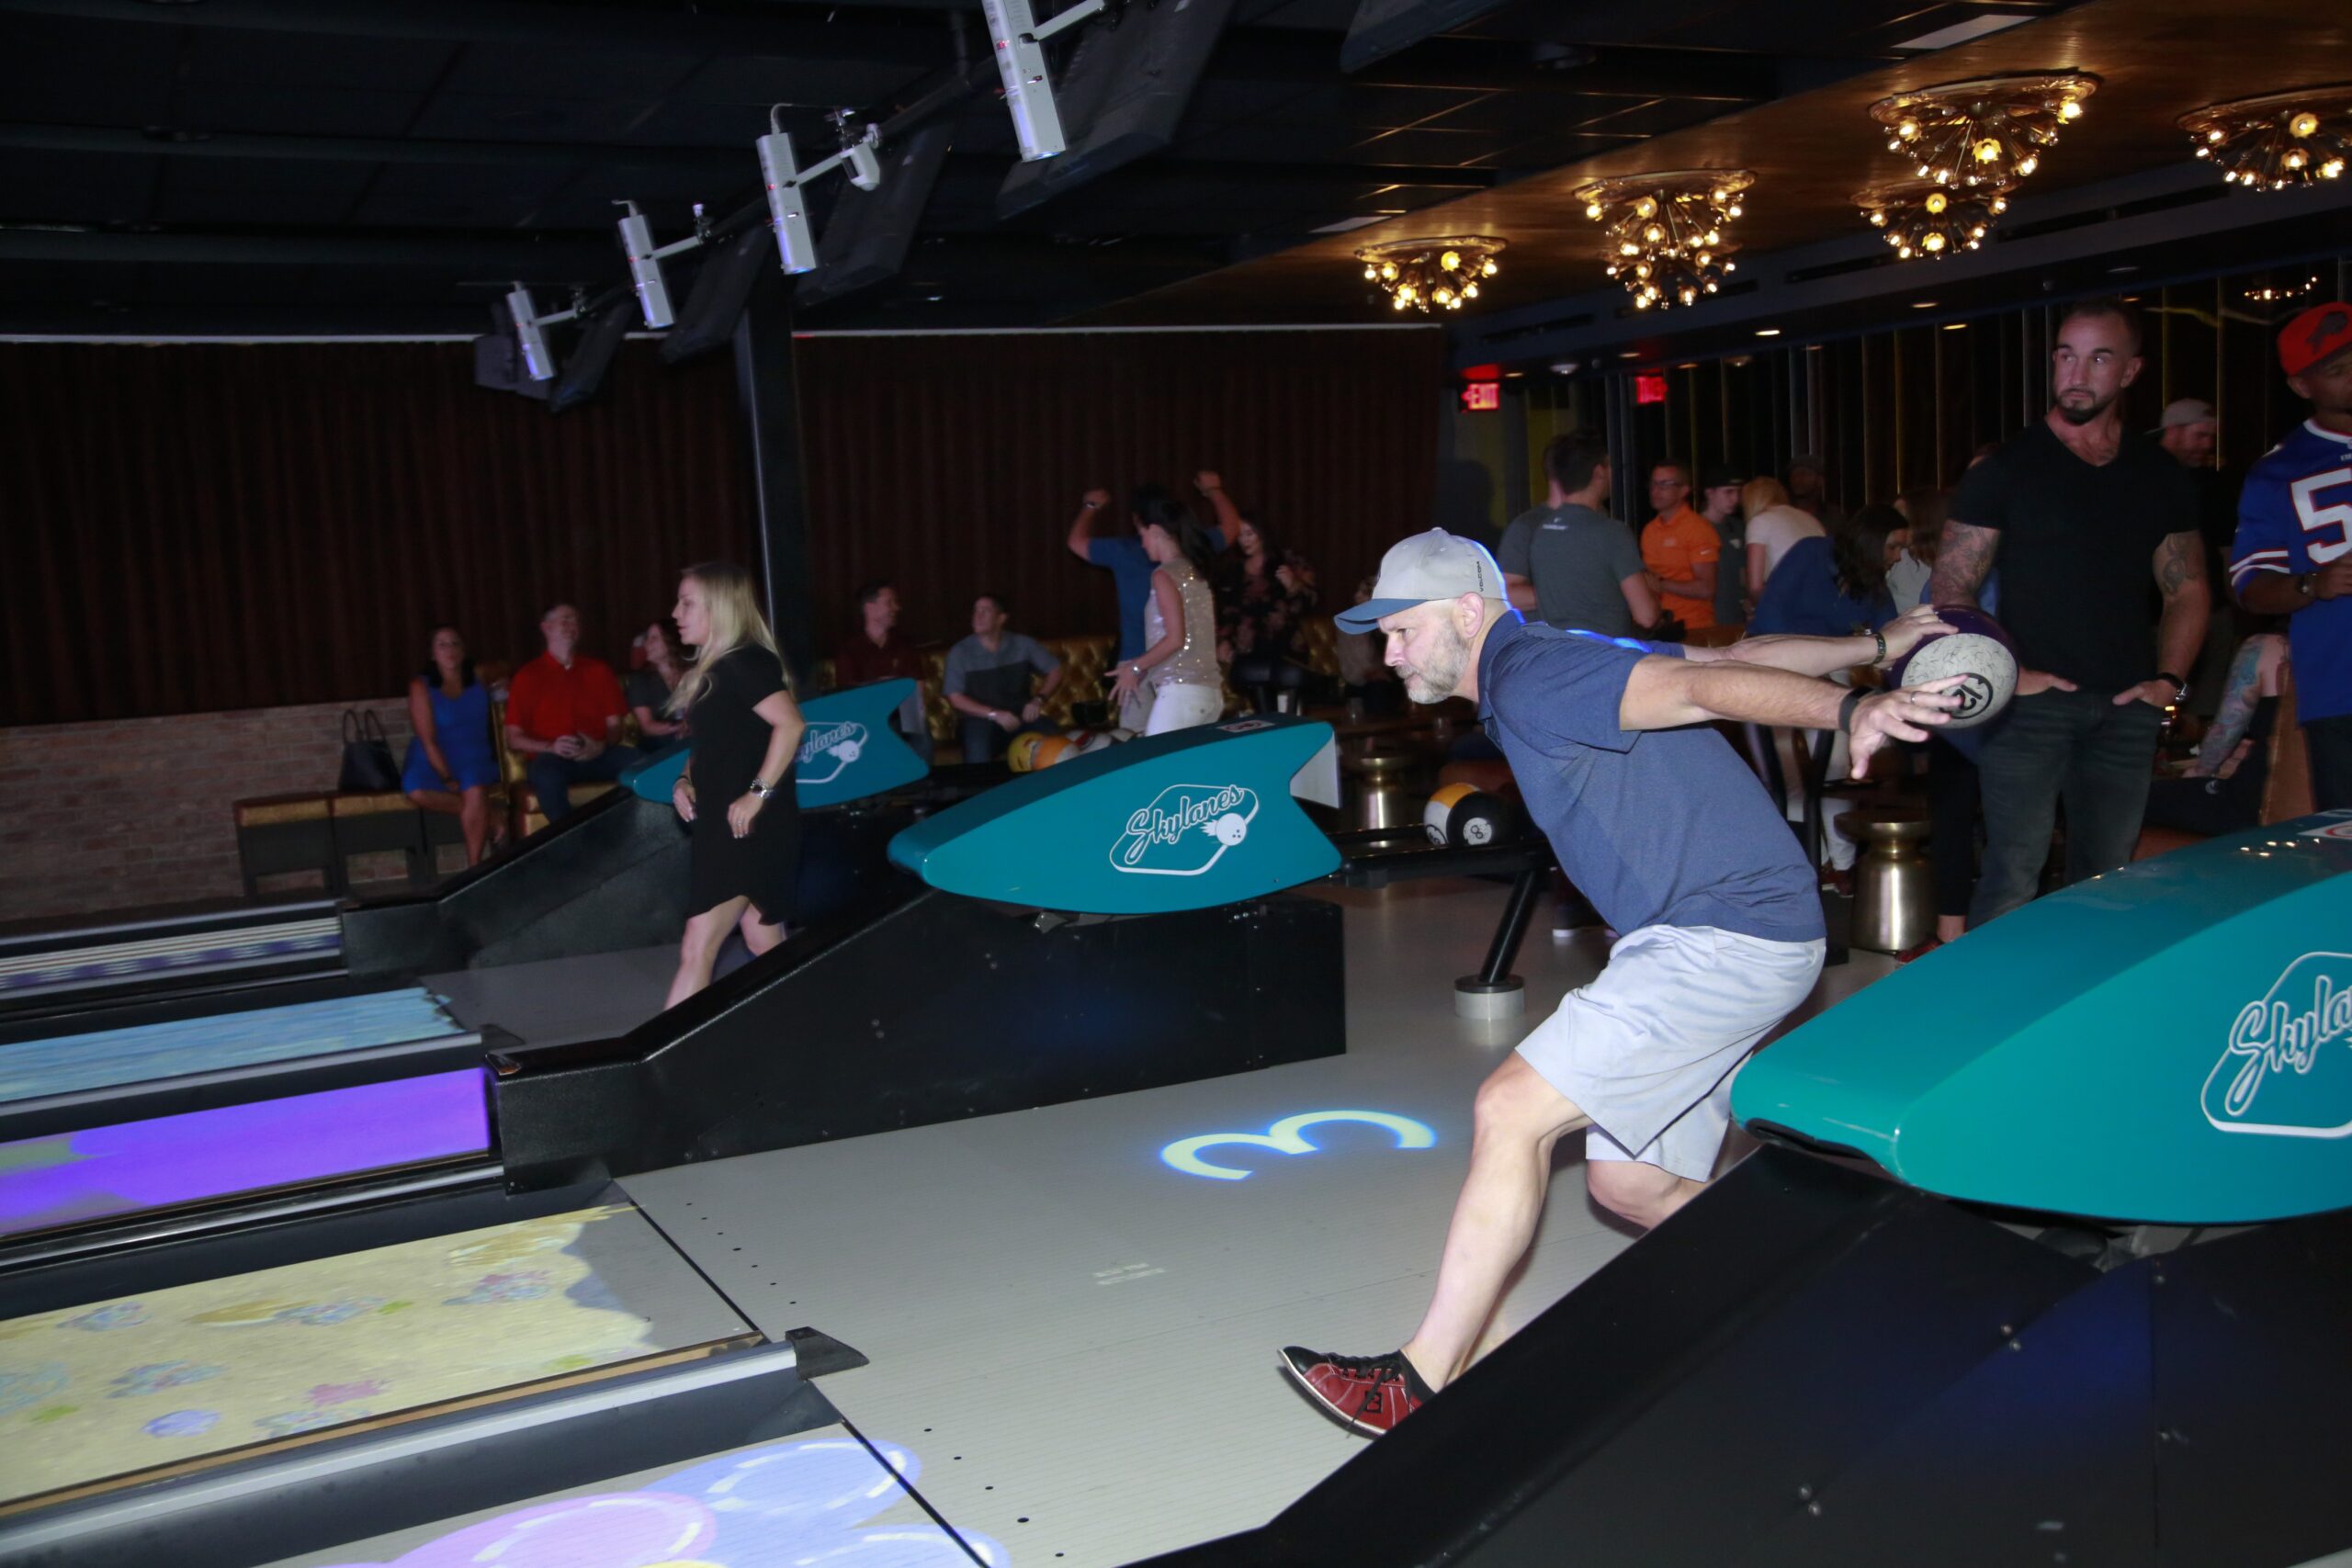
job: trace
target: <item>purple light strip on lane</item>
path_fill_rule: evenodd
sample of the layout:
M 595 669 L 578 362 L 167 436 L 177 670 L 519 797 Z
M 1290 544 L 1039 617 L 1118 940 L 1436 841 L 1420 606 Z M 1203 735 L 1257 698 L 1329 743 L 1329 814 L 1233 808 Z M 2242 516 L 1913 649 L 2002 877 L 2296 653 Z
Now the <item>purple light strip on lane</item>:
M 0 1145 L 0 1235 L 85 1222 L 487 1151 L 492 1146 L 484 1069 L 469 1068 L 161 1117 Z

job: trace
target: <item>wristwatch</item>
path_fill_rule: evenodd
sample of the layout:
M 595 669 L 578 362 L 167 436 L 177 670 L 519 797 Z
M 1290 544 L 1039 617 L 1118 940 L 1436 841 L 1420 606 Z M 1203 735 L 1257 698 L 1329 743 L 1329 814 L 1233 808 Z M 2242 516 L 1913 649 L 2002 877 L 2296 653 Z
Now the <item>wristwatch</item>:
M 755 777 L 748 785 L 748 793 L 756 797 L 764 800 L 771 797 L 775 792 L 775 788 Z
M 2171 685 L 2174 689 L 2174 702 L 2176 705 L 2185 702 L 2189 691 L 2189 682 L 2172 671 L 2159 670 L 2154 677 Z

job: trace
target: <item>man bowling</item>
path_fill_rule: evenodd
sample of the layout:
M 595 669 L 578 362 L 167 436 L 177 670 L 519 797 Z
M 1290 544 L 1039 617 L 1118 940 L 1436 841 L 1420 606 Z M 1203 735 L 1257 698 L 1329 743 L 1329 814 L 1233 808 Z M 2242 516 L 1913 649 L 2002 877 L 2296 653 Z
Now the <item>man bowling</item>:
M 1602 974 L 1567 997 L 1479 1087 L 1469 1168 L 1445 1241 L 1433 1298 L 1420 1325 L 1396 1352 L 1351 1357 L 1287 1347 L 1283 1364 L 1321 1407 L 1355 1431 L 1384 1433 L 1462 1371 L 1510 1272 L 1532 1241 L 1560 1137 L 1587 1128 L 1588 1190 L 1600 1204 L 1644 1228 L 1660 1224 L 1709 1180 L 1728 1125 L 1731 1076 L 1747 1054 L 1811 993 L 1826 945 L 1815 874 L 1766 791 L 1707 721 L 1725 719 L 1847 732 L 1858 778 L 1875 751 L 1948 718 L 1952 681 L 1867 694 L 1821 678 L 1843 668 L 1893 660 L 1943 625 L 1923 608 L 1860 637 L 1754 637 L 1728 649 L 1660 649 L 1528 624 L 1510 607 L 1496 560 L 1476 543 L 1431 529 L 1388 550 L 1371 600 L 1338 616 L 1342 631 L 1379 631 L 1413 701 L 1472 698 L 1567 876 L 1621 936 Z

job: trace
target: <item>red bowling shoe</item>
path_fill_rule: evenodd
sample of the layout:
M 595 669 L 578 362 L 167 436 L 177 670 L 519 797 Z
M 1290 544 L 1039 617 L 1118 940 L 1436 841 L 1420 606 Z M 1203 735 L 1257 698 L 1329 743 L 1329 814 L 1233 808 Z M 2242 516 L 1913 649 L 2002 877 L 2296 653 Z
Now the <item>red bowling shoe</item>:
M 1282 1349 L 1283 1366 L 1318 1406 L 1351 1430 L 1369 1436 L 1386 1432 L 1434 1395 L 1401 1350 L 1374 1357 L 1346 1357 L 1313 1351 L 1295 1346 Z

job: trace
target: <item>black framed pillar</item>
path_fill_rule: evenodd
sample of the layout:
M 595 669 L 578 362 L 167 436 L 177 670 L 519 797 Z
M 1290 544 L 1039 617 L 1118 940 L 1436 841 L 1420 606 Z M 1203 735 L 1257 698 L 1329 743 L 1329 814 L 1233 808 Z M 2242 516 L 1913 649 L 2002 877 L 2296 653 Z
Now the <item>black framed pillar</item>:
M 1634 426 L 1636 404 L 1634 375 L 1611 370 L 1605 379 L 1605 436 L 1611 474 L 1611 502 L 1616 516 L 1628 521 L 1638 540 L 1643 515 L 1635 510 L 1637 495 L 1645 496 L 1645 490 L 1637 491 L 1638 441 Z
M 797 682 L 804 682 L 816 667 L 815 633 L 808 546 L 808 518 L 797 396 L 789 279 L 776 270 L 762 276 L 734 330 L 732 345 L 741 410 L 753 469 L 760 558 L 755 569 L 783 656 Z

